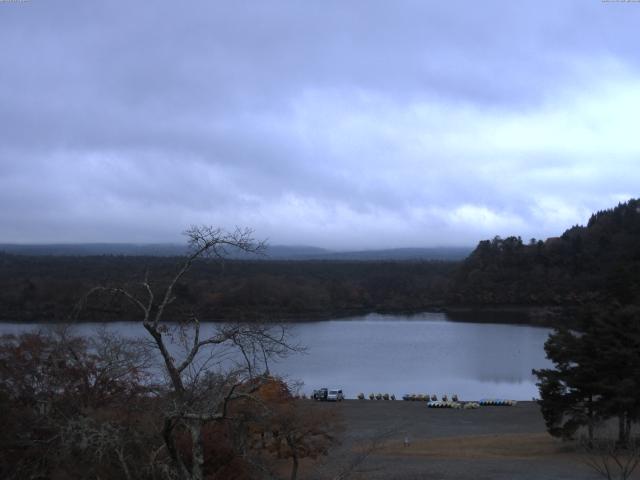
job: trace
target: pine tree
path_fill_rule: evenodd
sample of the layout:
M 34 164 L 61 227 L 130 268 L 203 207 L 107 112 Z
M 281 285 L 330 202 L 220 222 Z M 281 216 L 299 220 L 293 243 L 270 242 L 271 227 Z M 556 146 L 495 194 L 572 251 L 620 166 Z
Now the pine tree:
M 640 418 L 640 311 L 637 307 L 615 308 L 589 315 L 581 332 L 574 332 L 564 329 L 560 329 L 551 334 L 545 345 L 547 356 L 554 364 L 555 368 L 533 371 L 538 378 L 541 398 L 539 402 L 549 433 L 557 437 L 570 438 L 583 426 L 587 426 L 590 443 L 593 439 L 595 425 L 602 419 L 617 417 L 619 426 L 618 440 L 622 445 L 629 442 L 631 424 Z
M 555 365 L 555 369 L 534 370 L 533 372 L 538 378 L 541 398 L 539 402 L 549 434 L 563 438 L 572 438 L 580 427 L 587 425 L 590 443 L 593 439 L 594 427 L 600 416 L 598 409 L 599 404 L 598 400 L 598 374 L 594 366 L 595 357 L 593 350 L 593 346 L 584 335 L 578 335 L 566 329 L 558 329 L 550 336 L 545 345 L 547 356 Z
M 608 417 L 618 417 L 619 430 L 618 435 L 618 441 L 622 444 L 626 444 L 629 440 L 631 424 L 640 417 L 640 310 L 636 307 L 628 307 L 609 312 L 598 318 L 585 336 L 587 340 L 598 344 L 599 348 L 595 367 L 600 377 L 598 389 L 602 397 L 601 401 L 603 414 Z

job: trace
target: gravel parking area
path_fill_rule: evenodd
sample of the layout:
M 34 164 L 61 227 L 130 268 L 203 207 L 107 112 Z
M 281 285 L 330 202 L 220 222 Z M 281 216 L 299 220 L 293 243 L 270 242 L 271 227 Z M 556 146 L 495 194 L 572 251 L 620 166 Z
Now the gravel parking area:
M 332 409 L 343 418 L 345 440 L 333 452 L 324 468 L 330 470 L 369 446 L 372 439 L 381 439 L 380 443 L 350 478 L 371 479 L 505 480 L 510 479 L 541 480 L 588 480 L 602 478 L 585 465 L 582 455 L 572 445 L 558 441 L 547 434 L 538 406 L 532 402 L 522 402 L 510 407 L 484 407 L 474 410 L 429 409 L 425 402 L 349 400 L 336 404 L 314 402 L 309 409 Z M 406 437 L 410 446 L 404 446 Z

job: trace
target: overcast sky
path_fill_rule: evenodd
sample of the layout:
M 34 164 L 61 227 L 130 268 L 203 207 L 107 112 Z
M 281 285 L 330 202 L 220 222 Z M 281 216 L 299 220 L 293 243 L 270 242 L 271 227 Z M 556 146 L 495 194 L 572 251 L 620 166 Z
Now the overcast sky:
M 1 0 L 0 9 L 0 242 L 177 241 L 188 225 L 249 226 L 273 244 L 306 244 L 334 248 L 470 245 L 495 235 L 546 238 L 587 220 L 591 212 L 637 196 L 640 183 L 640 4 L 583 0 L 351 1 L 347 0 L 235 1 L 123 1 Z

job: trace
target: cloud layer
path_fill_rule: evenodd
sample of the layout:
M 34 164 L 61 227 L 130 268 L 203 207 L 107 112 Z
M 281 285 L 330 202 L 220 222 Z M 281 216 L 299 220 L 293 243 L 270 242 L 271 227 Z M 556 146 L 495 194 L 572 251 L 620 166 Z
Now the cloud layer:
M 589 213 L 637 195 L 640 182 L 640 146 L 635 133 L 640 102 L 640 55 L 636 43 L 640 4 L 591 1 L 423 1 L 222 2 L 33 1 L 0 3 L 0 125 L 0 242 L 93 241 L 174 241 L 188 224 L 249 225 L 273 243 L 300 243 L 339 248 L 447 245 L 468 245 L 497 234 L 545 237 L 587 220 Z

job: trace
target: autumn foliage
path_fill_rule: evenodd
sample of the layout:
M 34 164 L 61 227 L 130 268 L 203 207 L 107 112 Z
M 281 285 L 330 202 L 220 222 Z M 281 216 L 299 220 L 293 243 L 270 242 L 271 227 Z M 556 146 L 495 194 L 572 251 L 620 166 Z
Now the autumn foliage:
M 85 338 L 59 333 L 29 333 L 18 336 L 6 335 L 0 338 L 0 454 L 0 478 L 14 479 L 29 478 L 169 478 L 170 462 L 159 432 L 162 427 L 162 409 L 170 399 L 170 393 L 152 382 L 145 353 L 140 346 L 105 334 Z M 202 431 L 205 478 L 244 479 L 260 478 L 266 471 L 273 477 L 294 478 L 301 460 L 315 458 L 326 453 L 334 440 L 336 420 L 308 410 L 304 402 L 294 399 L 286 383 L 274 377 L 261 377 L 251 380 L 257 387 L 250 396 L 233 403 L 226 420 L 207 424 Z M 191 439 L 186 429 L 178 432 L 177 446 L 188 467 L 191 456 Z
M 62 331 L 54 334 L 30 333 L 19 336 L 6 335 L 0 338 L 0 421 L 4 427 L 0 431 L 0 478 L 84 478 L 88 476 L 113 477 L 132 477 L 142 475 L 147 463 L 136 459 L 152 442 L 152 414 L 156 400 L 150 393 L 150 387 L 145 382 L 144 357 L 120 339 L 105 335 L 90 339 L 71 336 Z

